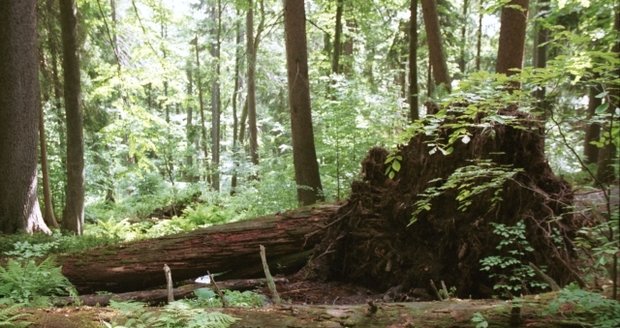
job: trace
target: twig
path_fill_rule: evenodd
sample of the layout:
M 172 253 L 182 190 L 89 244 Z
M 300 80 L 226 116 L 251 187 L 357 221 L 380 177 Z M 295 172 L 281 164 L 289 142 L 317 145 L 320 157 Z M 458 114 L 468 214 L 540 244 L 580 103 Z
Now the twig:
M 529 262 L 528 264 L 530 268 L 532 268 L 537 275 L 546 282 L 547 282 L 552 290 L 553 291 L 560 291 L 561 289 L 560 287 L 555 280 L 545 273 L 533 263 Z
M 163 269 L 164 271 L 167 284 L 167 297 L 168 303 L 170 303 L 174 301 L 173 285 L 171 274 L 171 270 L 167 264 L 164 264 Z
M 222 304 L 222 305 L 224 308 L 228 307 L 228 304 L 226 299 L 225 298 L 223 293 L 214 279 L 213 275 L 212 275 L 208 270 L 207 273 L 210 279 L 210 281 L 213 285 L 215 289 L 221 300 Z
M 280 304 L 281 306 L 281 300 L 278 294 L 275 283 L 269 269 L 268 263 L 267 263 L 265 247 L 262 245 L 260 245 L 260 255 L 263 266 L 264 271 L 267 282 L 267 284 L 273 296 L 274 303 L 279 306 Z
M 437 297 L 439 301 L 443 301 L 443 298 L 436 286 L 433 280 L 431 278 L 430 280 L 430 284 Z

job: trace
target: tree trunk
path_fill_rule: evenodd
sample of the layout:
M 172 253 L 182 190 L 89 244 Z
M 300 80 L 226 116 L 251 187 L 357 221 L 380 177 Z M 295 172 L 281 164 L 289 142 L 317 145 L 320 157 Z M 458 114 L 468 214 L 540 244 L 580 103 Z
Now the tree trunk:
M 62 223 L 64 228 L 79 235 L 83 233 L 84 215 L 84 154 L 83 131 L 83 115 L 81 107 L 81 91 L 77 33 L 77 10 L 74 0 L 60 0 L 60 8 L 63 48 L 64 91 L 67 132 L 67 196 Z
M 202 83 L 200 67 L 200 48 L 198 40 L 198 36 L 196 36 L 192 42 L 195 46 L 196 75 L 196 88 L 198 89 L 199 103 L 199 110 L 201 122 L 201 147 L 203 151 L 204 160 L 205 166 L 205 180 L 209 179 L 208 151 L 208 147 L 206 125 L 204 99 Z
M 254 33 L 254 0 L 248 0 L 249 8 L 246 16 L 247 53 L 247 73 L 248 95 L 247 93 L 248 109 L 249 132 L 250 140 L 250 150 L 251 160 L 254 165 L 258 165 L 259 161 L 258 152 L 258 144 L 256 114 L 256 64 L 257 48 L 255 44 Z
M 38 75 L 36 32 L 36 0 L 22 1 L 0 1 L 0 63 L 0 232 L 9 233 L 24 231 L 30 233 L 37 231 L 50 232 L 42 217 L 37 197 L 37 130 L 40 102 Z
M 231 188 L 230 192 L 232 196 L 236 191 L 238 180 L 238 169 L 239 165 L 240 149 L 239 145 L 240 141 L 238 137 L 239 135 L 238 101 L 239 97 L 239 92 L 241 85 L 241 78 L 240 74 L 241 66 L 241 60 L 242 56 L 241 51 L 243 36 L 240 22 L 238 19 L 235 26 L 236 34 L 236 38 L 234 76 L 234 84 L 232 96 L 233 135 L 233 172 L 231 180 Z M 237 11 L 237 15 L 239 15 L 239 11 Z
M 214 76 L 212 81 L 211 98 L 211 112 L 212 116 L 211 123 L 211 150 L 212 160 L 211 185 L 214 191 L 220 191 L 220 171 L 219 167 L 220 161 L 220 126 L 221 108 L 220 85 L 220 59 L 221 34 L 222 26 L 221 21 L 222 11 L 221 0 L 218 0 L 216 6 L 212 8 L 212 19 L 217 25 L 213 31 L 213 35 L 214 39 L 211 45 L 211 54 L 215 61 Z
M 586 127 L 584 143 L 584 161 L 589 164 L 597 163 L 598 159 L 599 148 L 595 145 L 591 143 L 594 141 L 598 141 L 600 137 L 600 131 L 601 125 L 597 122 L 591 122 L 596 115 L 596 110 L 602 103 L 602 99 L 595 96 L 603 92 L 601 85 L 598 83 L 589 87 L 588 94 L 589 99 L 588 103 L 587 120 L 588 123 Z
M 449 74 L 445 55 L 443 47 L 443 43 L 440 28 L 436 1 L 432 0 L 421 0 L 423 14 L 429 49 L 429 58 L 432 68 L 433 75 L 436 85 L 442 85 L 446 90 L 451 91 L 451 82 Z
M 417 57 L 417 45 L 418 41 L 417 22 L 417 14 L 418 0 L 410 0 L 410 12 L 409 35 L 409 89 L 408 91 L 410 111 L 410 117 L 411 121 L 419 120 L 418 86 Z
M 43 106 L 39 105 L 39 117 L 38 121 L 39 135 L 40 157 L 42 177 L 42 188 L 44 196 L 44 211 L 43 218 L 48 227 L 58 228 L 59 226 L 54 213 L 51 189 L 50 185 L 49 172 L 47 153 L 47 141 L 46 139 Z
M 332 62 L 332 74 L 340 74 L 340 58 L 342 47 L 342 19 L 344 3 L 344 0 L 336 0 L 336 19 L 334 39 L 333 53 Z
M 526 27 L 528 4 L 529 0 L 512 0 L 502 7 L 501 16 L 501 22 L 498 51 L 496 66 L 496 72 L 501 74 L 512 75 L 522 68 Z
M 286 45 L 288 79 L 289 105 L 291 116 L 291 124 L 293 147 L 293 153 L 298 199 L 301 205 L 308 205 L 324 200 L 315 149 L 312 122 L 308 70 L 304 0 L 285 0 L 284 17 Z
M 481 69 L 481 60 L 482 38 L 482 32 L 483 10 L 483 1 L 485 0 L 479 0 L 478 15 L 477 37 L 476 50 L 476 71 L 480 71 Z
M 272 268 L 280 268 L 289 272 L 299 269 L 305 262 L 312 248 L 320 239 L 321 231 L 327 220 L 340 206 L 334 205 L 324 205 L 319 207 L 299 209 L 291 212 L 201 229 L 186 233 L 98 248 L 79 254 L 67 254 L 59 258 L 64 275 L 82 292 L 92 292 L 101 290 L 116 291 L 140 290 L 164 284 L 163 264 L 167 264 L 172 269 L 174 281 L 197 278 L 209 272 L 224 272 L 220 279 L 262 277 L 262 268 L 259 255 L 259 245 L 265 245 Z
M 461 39 L 459 59 L 459 69 L 463 77 L 465 73 L 467 60 L 466 59 L 467 35 L 468 18 L 469 0 L 463 0 L 462 8 L 461 35 Z

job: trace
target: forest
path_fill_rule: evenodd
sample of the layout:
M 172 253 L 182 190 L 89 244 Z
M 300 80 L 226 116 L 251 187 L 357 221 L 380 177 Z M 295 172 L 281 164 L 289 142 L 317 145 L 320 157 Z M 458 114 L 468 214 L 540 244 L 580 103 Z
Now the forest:
M 620 178 L 620 2 L 605 0 L 1 0 L 0 5 L 0 327 L 619 327 Z

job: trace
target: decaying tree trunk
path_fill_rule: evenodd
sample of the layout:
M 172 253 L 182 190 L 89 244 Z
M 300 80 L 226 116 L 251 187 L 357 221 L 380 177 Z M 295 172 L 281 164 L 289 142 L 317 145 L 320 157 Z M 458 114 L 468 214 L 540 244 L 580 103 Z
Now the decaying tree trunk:
M 171 268 L 173 279 L 177 281 L 194 278 L 205 275 L 209 271 L 213 273 L 223 272 L 220 279 L 262 277 L 262 268 L 259 253 L 259 245 L 265 245 L 271 268 L 277 272 L 293 272 L 304 265 L 312 249 L 321 238 L 321 232 L 327 220 L 340 207 L 336 205 L 323 205 L 254 219 L 201 229 L 186 233 L 98 248 L 83 253 L 62 255 L 59 260 L 63 268 L 63 273 L 77 288 L 82 293 L 104 290 L 109 291 L 124 291 L 141 290 L 164 284 L 165 280 L 162 268 L 165 263 Z

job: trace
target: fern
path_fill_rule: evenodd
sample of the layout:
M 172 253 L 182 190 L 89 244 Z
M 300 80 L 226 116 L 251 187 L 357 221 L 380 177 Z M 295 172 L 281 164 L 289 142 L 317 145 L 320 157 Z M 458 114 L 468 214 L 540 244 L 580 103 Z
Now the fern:
M 26 327 L 30 325 L 31 323 L 25 320 L 30 315 L 23 313 L 18 313 L 18 311 L 21 306 L 20 304 L 15 304 L 4 308 L 0 305 L 0 327 L 9 327 L 13 328 Z
M 197 328 L 201 327 L 212 328 L 227 328 L 238 319 L 228 315 L 217 312 L 208 312 L 201 308 L 196 307 L 193 303 L 183 300 L 170 303 L 160 311 L 152 310 L 146 307 L 144 303 L 136 302 L 121 302 L 111 301 L 110 307 L 117 310 L 121 313 L 121 317 L 109 323 L 104 321 L 104 325 L 109 328 L 148 328 L 152 327 L 156 328 L 160 327 L 164 328 Z
M 61 267 L 55 265 L 52 259 L 49 257 L 37 265 L 34 260 L 18 261 L 10 259 L 7 263 L 5 267 L 0 266 L 0 294 L 0 298 L 5 298 L 15 303 L 22 303 L 37 306 L 49 305 L 49 296 L 76 296 L 77 293 L 71 283 L 61 274 Z

